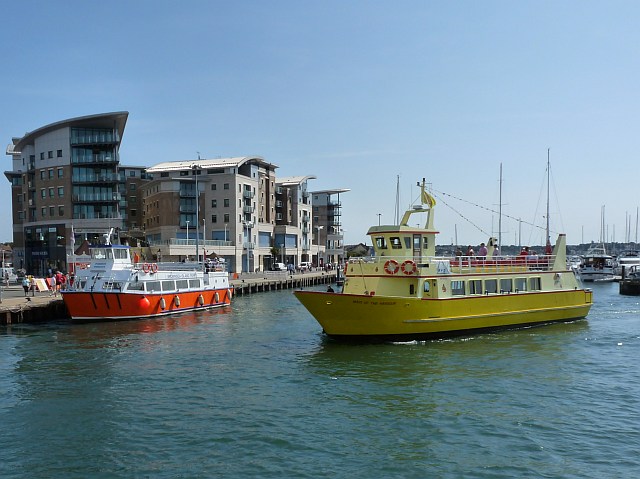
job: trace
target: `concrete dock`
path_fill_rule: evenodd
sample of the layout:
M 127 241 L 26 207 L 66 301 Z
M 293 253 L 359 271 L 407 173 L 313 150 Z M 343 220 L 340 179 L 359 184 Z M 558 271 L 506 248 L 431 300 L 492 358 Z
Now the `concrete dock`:
M 40 292 L 30 293 L 25 297 L 23 288 L 19 285 L 12 285 L 0 287 L 0 325 L 23 323 L 40 323 L 66 319 L 69 319 L 68 312 L 60 295 L 54 296 L 47 292 Z M 302 273 L 272 272 L 244 273 L 233 275 L 230 283 L 234 288 L 235 296 L 241 296 L 264 292 L 281 290 L 303 288 L 317 285 L 331 283 L 336 281 L 336 270 L 329 271 L 313 271 Z

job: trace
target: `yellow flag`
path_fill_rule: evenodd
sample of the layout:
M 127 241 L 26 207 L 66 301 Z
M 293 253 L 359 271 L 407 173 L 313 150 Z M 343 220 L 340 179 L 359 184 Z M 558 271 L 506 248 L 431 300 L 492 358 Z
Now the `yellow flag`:
M 428 208 L 433 208 L 436 204 L 436 199 L 425 190 L 424 186 L 422 186 L 422 194 L 421 192 L 422 199 L 422 203 L 427 205 L 430 207 Z

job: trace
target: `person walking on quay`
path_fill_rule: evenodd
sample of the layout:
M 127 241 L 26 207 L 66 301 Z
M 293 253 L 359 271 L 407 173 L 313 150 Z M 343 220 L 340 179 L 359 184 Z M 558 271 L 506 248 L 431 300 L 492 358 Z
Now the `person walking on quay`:
M 26 276 L 24 276 L 21 283 L 24 290 L 24 294 L 27 298 L 30 287 L 30 281 L 28 277 Z

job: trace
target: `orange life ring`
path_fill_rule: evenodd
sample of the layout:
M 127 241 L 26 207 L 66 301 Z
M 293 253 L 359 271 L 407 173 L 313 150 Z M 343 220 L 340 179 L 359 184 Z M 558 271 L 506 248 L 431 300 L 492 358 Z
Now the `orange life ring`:
M 415 262 L 411 260 L 407 260 L 402 263 L 401 267 L 402 271 L 405 275 L 411 275 L 416 273 L 417 271 L 417 267 Z
M 399 269 L 399 264 L 396 260 L 390 259 L 391 260 L 387 260 L 384 266 L 384 269 L 387 274 L 389 274 L 393 275 L 397 273 L 400 268 Z
M 150 265 L 150 271 L 152 274 L 157 272 L 158 271 L 158 267 L 156 263 L 154 263 Z
M 144 263 L 142 268 L 144 273 L 149 273 L 150 269 L 150 264 L 146 263 Z

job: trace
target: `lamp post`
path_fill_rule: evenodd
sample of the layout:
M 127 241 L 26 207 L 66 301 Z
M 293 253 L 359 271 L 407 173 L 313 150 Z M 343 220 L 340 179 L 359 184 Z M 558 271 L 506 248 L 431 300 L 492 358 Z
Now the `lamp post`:
M 196 231 L 196 237 L 195 250 L 196 262 L 199 262 L 199 199 L 198 180 L 199 170 L 201 170 L 200 166 L 196 164 L 192 164 L 191 168 L 195 177 L 196 203 L 195 215 Z M 200 160 L 200 156 L 198 153 L 198 160 Z
M 203 262 L 206 258 L 206 218 L 204 218 L 202 219 L 203 225 Z
M 279 245 L 281 246 L 281 256 L 282 262 L 284 265 L 284 244 Z
M 316 235 L 317 253 L 317 258 L 316 267 L 319 267 L 320 265 L 320 231 L 325 227 L 323 226 L 317 226 L 315 227 L 316 231 Z
M 228 224 L 226 223 L 225 222 L 224 238 L 225 244 L 227 241 L 227 232 Z
M 187 247 L 189 244 L 189 220 L 186 220 L 186 241 Z

